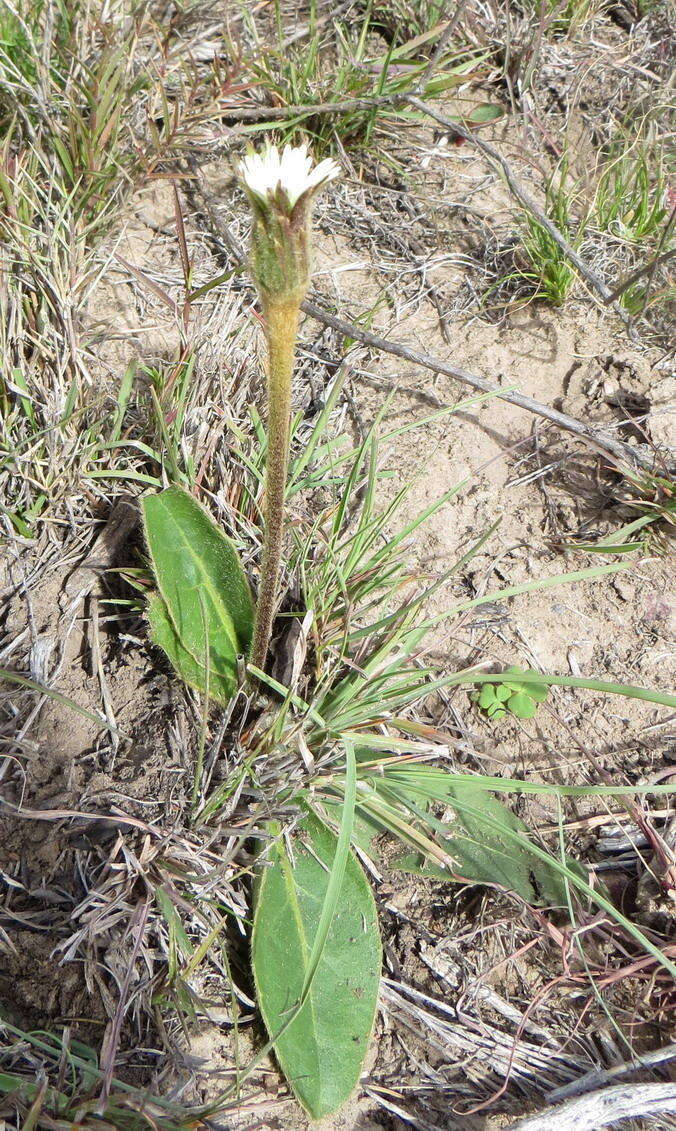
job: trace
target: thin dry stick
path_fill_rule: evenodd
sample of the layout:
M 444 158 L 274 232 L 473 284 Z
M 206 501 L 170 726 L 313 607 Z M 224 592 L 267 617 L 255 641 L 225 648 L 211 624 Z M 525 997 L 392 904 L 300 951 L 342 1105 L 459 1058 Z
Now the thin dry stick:
M 672 249 L 662 254 L 662 249 L 668 241 L 670 234 L 676 220 L 676 207 L 675 205 L 661 234 L 657 249 L 657 253 L 649 263 L 635 272 L 615 287 L 611 294 L 611 300 L 615 299 L 637 280 L 645 274 L 649 276 L 645 289 L 644 310 L 647 303 L 647 296 L 657 268 L 676 254 L 676 250 Z
M 447 24 L 442 33 L 433 54 L 424 69 L 417 85 L 418 90 L 423 96 L 428 83 L 442 57 L 444 51 L 460 20 L 469 0 L 459 0 L 455 7 L 454 13 L 448 20 Z
M 260 106 L 228 107 L 224 112 L 226 117 L 245 122 L 274 121 L 321 114 L 345 114 L 358 110 L 371 110 L 378 107 L 393 106 L 405 99 L 402 93 L 341 100 L 340 102 L 329 102 L 313 104 L 300 104 L 277 107 Z
M 659 1114 L 676 1113 L 676 1083 L 661 1084 L 641 1084 L 611 1087 L 571 1101 L 549 1111 L 545 1111 L 514 1125 L 512 1131 L 572 1131 L 594 1131 L 627 1118 L 636 1118 Z
M 434 356 L 422 353 L 392 339 L 383 338 L 324 311 L 306 300 L 301 306 L 302 311 L 319 322 L 336 330 L 345 336 L 378 350 L 406 360 L 437 373 L 444 373 L 481 392 L 490 394 L 547 420 L 564 430 L 588 443 L 598 451 L 612 459 L 635 465 L 647 470 L 654 470 L 655 458 L 593 428 L 587 424 L 518 392 L 502 390 L 484 379 Z M 245 261 L 244 251 L 225 223 L 221 219 L 214 199 L 199 179 L 199 193 L 212 229 L 219 239 L 224 240 L 233 257 L 242 266 Z M 193 172 L 198 176 L 194 163 Z
M 481 392 L 491 394 L 498 398 L 515 405 L 543 418 L 590 444 L 602 453 L 614 459 L 635 464 L 645 469 L 654 470 L 655 459 L 625 443 L 595 429 L 587 424 L 518 392 L 500 389 L 484 379 L 431 355 L 425 354 L 390 339 L 382 338 L 323 311 L 309 302 L 304 302 L 301 308 L 308 315 L 342 333 L 371 347 L 393 355 L 436 372 L 448 375 Z
M 533 215 L 576 267 L 580 274 L 607 303 L 611 298 L 611 292 L 603 280 L 589 267 L 527 192 L 516 178 L 508 162 L 494 146 L 467 130 L 462 125 L 415 96 L 405 95 L 404 101 L 435 120 L 449 130 L 453 137 L 461 138 L 482 152 L 501 169 L 510 190 L 523 207 Z M 623 316 L 626 312 L 620 311 Z
M 645 275 L 653 273 L 656 269 L 676 256 L 676 248 L 655 257 L 646 264 L 634 271 L 615 286 L 611 294 L 609 301 L 614 301 L 632 285 Z

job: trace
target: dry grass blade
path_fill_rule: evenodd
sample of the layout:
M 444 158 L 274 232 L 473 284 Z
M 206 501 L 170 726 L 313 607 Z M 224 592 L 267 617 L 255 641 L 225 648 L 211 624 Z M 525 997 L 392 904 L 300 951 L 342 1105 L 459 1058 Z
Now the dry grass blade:
M 646 1118 L 676 1114 L 676 1084 L 636 1084 L 611 1087 L 568 1102 L 550 1111 L 543 1111 L 514 1125 L 514 1131 L 568 1131 L 572 1126 L 578 1131 L 592 1131 L 615 1124 L 622 1120 L 634 1118 Z
M 572 1073 L 578 1073 L 584 1062 L 550 1040 L 545 1047 L 519 1036 L 512 1036 L 490 1024 L 483 1018 L 473 1017 L 468 1005 L 461 1017 L 443 1000 L 423 993 L 411 986 L 384 979 L 381 997 L 400 1025 L 429 1031 L 436 1050 L 452 1062 L 461 1062 L 465 1073 L 476 1084 L 490 1089 L 497 1079 L 512 1079 L 543 1093 L 557 1081 L 568 1080 Z
M 670 1062 L 676 1058 L 676 1044 L 672 1044 L 664 1048 L 658 1049 L 640 1056 L 635 1063 L 627 1063 L 616 1065 L 604 1071 L 591 1072 L 580 1078 L 553 1090 L 548 1097 L 551 1103 L 558 1103 L 571 1097 L 590 1091 L 598 1090 L 602 1086 L 624 1077 L 644 1072 Z
M 102 1043 L 100 1061 L 104 1076 L 99 1101 L 103 1110 L 110 1096 L 114 1074 L 116 1057 L 120 1040 L 123 1021 L 129 1003 L 128 998 L 133 972 L 143 944 L 150 906 L 149 899 L 141 906 L 130 924 L 130 929 L 136 934 L 130 956 L 129 965 L 121 989 L 114 1016 L 107 1030 Z

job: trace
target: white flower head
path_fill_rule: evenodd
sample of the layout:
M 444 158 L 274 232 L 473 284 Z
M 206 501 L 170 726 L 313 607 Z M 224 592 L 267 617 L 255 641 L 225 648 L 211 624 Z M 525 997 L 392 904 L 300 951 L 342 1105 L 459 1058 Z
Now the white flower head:
M 305 145 L 294 147 L 286 145 L 281 153 L 275 145 L 268 145 L 260 152 L 250 152 L 239 165 L 238 173 L 252 206 L 253 218 L 250 264 L 254 280 L 265 305 L 273 301 L 299 303 L 307 291 L 311 268 L 311 215 L 313 201 L 317 190 L 340 174 L 339 166 L 330 158 L 315 165 Z
M 314 166 L 306 145 L 294 146 L 286 145 L 280 154 L 276 145 L 269 145 L 260 152 L 251 152 L 239 164 L 239 175 L 250 196 L 265 209 L 273 203 L 285 203 L 290 213 L 306 193 L 314 194 L 317 189 L 340 175 L 340 169 L 336 162 L 329 158 Z

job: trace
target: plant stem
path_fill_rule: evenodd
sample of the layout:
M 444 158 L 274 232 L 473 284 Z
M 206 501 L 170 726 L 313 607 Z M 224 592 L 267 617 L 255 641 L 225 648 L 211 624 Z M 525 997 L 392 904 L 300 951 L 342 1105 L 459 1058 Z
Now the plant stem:
M 262 670 L 265 666 L 275 609 L 284 526 L 284 507 L 289 454 L 292 377 L 300 304 L 296 301 L 277 301 L 271 300 L 265 309 L 268 350 L 268 440 L 265 493 L 265 533 L 251 657 L 251 663 Z

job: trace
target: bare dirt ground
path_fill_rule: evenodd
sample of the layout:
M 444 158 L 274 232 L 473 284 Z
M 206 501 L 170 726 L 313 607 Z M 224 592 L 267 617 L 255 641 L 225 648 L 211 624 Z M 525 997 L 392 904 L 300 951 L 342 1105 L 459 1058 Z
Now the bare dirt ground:
M 28 539 L 9 529 L 0 574 L 3 602 L 1 665 L 79 705 L 14 686 L 4 693 L 0 875 L 5 887 L 0 912 L 0 1012 L 21 1030 L 62 1029 L 100 1050 L 123 993 L 132 1001 L 123 1020 L 115 1076 L 188 1104 L 216 1095 L 264 1043 L 247 970 L 247 888 L 235 878 L 248 861 L 229 852 L 255 805 L 253 790 L 198 844 L 183 822 L 201 714 L 149 640 L 145 620 L 132 603 L 130 580 L 144 559 L 135 501 L 144 486 L 139 480 L 94 478 L 65 455 L 59 500 Z M 384 980 L 373 1047 L 358 1097 L 322 1127 L 355 1131 L 405 1126 L 493 1131 L 544 1108 L 552 1090 L 594 1070 L 661 1048 L 673 1039 L 673 986 L 665 973 L 597 930 L 581 963 L 570 923 L 527 908 L 498 890 L 413 879 L 384 869 L 374 880 L 385 946 Z M 661 328 L 640 323 L 633 333 L 580 282 L 561 309 L 521 297 L 482 300 L 520 218 L 512 195 L 489 161 L 466 145 L 453 145 L 434 122 L 385 129 L 381 152 L 404 165 L 405 178 L 348 157 L 343 180 L 318 204 L 313 300 L 372 330 L 647 447 L 676 447 L 674 379 Z M 472 392 L 451 377 L 354 343 L 306 316 L 302 326 L 295 402 L 311 421 L 338 366 L 350 369 L 335 427 L 359 437 L 384 407 L 383 429 L 427 421 L 383 444 L 381 462 L 394 475 L 382 488 L 382 504 L 406 481 L 414 483 L 401 516 L 402 525 L 461 480 L 462 490 L 406 547 L 423 576 L 435 578 L 498 518 L 499 526 L 479 552 L 430 603 L 431 615 L 466 597 L 602 563 L 571 544 L 603 537 L 627 521 L 621 477 L 591 448 L 499 398 L 472 404 Z M 131 361 L 138 367 L 123 434 L 140 442 L 147 434 L 148 370 L 170 365 L 185 338 L 179 319 L 127 263 L 174 297 L 183 278 L 172 193 L 178 188 L 197 287 L 233 264 L 218 222 L 245 241 L 247 221 L 229 153 L 213 158 L 203 144 L 197 171 L 174 178 L 166 172 L 134 190 L 98 254 L 106 273 L 92 294 L 79 331 L 87 346 L 86 400 L 113 414 L 120 379 Z M 668 690 L 675 685 L 673 557 L 658 540 L 630 559 L 626 571 L 484 605 L 433 630 L 427 657 L 447 672 L 483 662 Z M 487 720 L 462 689 L 431 698 L 427 718 L 450 735 L 456 769 L 573 784 L 668 780 L 674 765 L 674 734 L 666 709 L 648 703 L 555 687 L 534 720 Z M 185 423 L 186 446 L 195 454 L 202 496 L 219 516 L 229 512 L 229 429 L 244 403 L 263 405 L 261 327 L 247 275 L 238 274 L 194 304 L 189 336 L 197 367 Z M 664 51 L 659 24 L 630 34 L 601 15 L 583 38 L 555 39 L 546 48 L 538 104 L 529 122 L 512 113 L 480 133 L 510 159 L 528 191 L 541 192 L 543 173 L 555 165 L 549 142 L 566 128 L 581 168 L 590 157 L 589 122 L 607 103 L 607 85 L 633 50 L 648 70 L 642 35 Z M 666 831 L 672 808 L 666 796 L 636 816 L 593 797 L 570 802 L 563 813 L 567 850 L 599 872 L 622 911 L 673 953 L 673 900 L 645 882 L 654 847 L 645 830 Z M 239 1030 L 217 957 L 192 988 L 211 1003 L 185 1026 L 155 1005 L 171 956 L 166 923 L 144 894 L 159 883 L 186 892 L 196 870 L 231 915 L 232 976 L 239 998 Z M 306 1125 L 271 1058 L 256 1070 L 221 1126 L 294 1128 Z M 542 795 L 511 799 L 531 829 L 557 833 L 556 800 Z M 673 1127 L 668 1114 L 626 1126 Z M 220 15 L 214 7 L 203 35 L 210 40 Z M 226 779 L 230 755 L 221 751 L 218 773 Z M 583 56 L 592 77 L 584 88 L 579 74 Z

